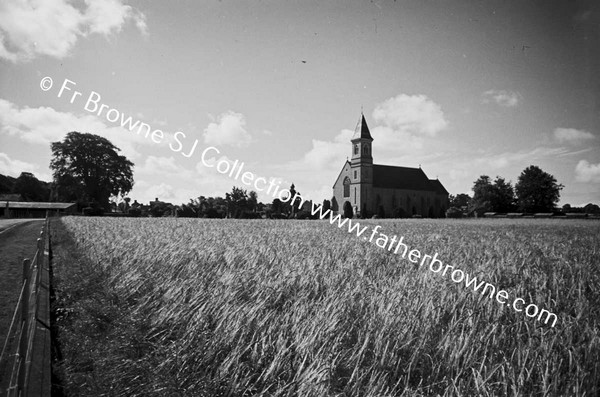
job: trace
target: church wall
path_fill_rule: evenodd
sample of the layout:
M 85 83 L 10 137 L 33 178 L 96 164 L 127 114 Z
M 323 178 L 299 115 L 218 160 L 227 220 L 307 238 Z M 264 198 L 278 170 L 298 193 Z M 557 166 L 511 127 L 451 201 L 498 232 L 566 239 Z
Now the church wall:
M 438 194 L 432 191 L 426 191 L 402 189 L 380 188 L 373 188 L 373 200 L 371 203 L 371 212 L 377 215 L 378 211 L 377 198 L 378 194 L 381 200 L 379 204 L 383 206 L 386 217 L 396 217 L 399 208 L 404 209 L 404 216 L 410 217 L 414 214 L 424 217 L 440 217 L 442 208 L 447 209 L 447 196 Z
M 345 178 L 347 177 L 351 178 L 351 167 L 348 161 L 344 166 L 334 185 L 333 190 L 333 197 L 335 200 L 332 199 L 332 210 L 335 213 L 339 213 L 343 212 L 343 206 L 345 201 L 350 201 L 351 197 L 345 198 L 343 195 L 344 191 L 344 187 L 343 183 Z M 351 185 L 351 191 L 351 195 L 353 189 Z M 337 208 L 333 203 L 337 204 Z

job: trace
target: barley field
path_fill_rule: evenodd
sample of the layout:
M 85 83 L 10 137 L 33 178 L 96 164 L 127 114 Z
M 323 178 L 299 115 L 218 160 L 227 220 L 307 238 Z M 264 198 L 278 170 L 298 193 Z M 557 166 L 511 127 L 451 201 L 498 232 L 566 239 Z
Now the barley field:
M 54 280 L 54 327 L 58 347 L 54 367 L 61 385 L 54 386 L 66 395 L 95 396 L 572 396 L 596 396 L 600 391 L 600 222 L 577 220 L 369 220 L 363 224 L 380 225 L 385 234 L 403 236 L 406 243 L 424 253 L 438 252 L 441 259 L 559 316 L 554 327 L 526 316 L 415 264 L 322 221 L 243 220 L 150 218 L 97 218 L 67 217 L 52 222 L 52 253 Z

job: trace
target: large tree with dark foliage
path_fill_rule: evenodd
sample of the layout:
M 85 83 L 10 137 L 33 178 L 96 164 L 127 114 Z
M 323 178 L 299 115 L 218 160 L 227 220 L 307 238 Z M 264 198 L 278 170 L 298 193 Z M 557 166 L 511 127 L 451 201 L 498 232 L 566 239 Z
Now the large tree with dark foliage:
M 481 214 L 485 212 L 492 211 L 492 206 L 491 201 L 493 193 L 493 186 L 490 177 L 486 175 L 482 175 L 475 181 L 472 189 L 474 193 L 473 197 L 471 201 L 469 210 L 477 213 L 481 215 Z
M 240 218 L 244 217 L 245 213 L 248 209 L 248 196 L 247 191 L 240 188 L 233 186 L 231 193 L 226 193 L 225 201 L 227 202 L 228 217 L 235 218 Z
M 37 179 L 32 173 L 26 172 L 22 172 L 15 182 L 12 188 L 12 193 L 19 194 L 26 201 L 49 201 L 50 189 L 48 188 L 48 184 Z
M 88 133 L 70 132 L 62 142 L 52 142 L 51 147 L 53 156 L 50 166 L 53 171 L 54 183 L 54 199 L 65 201 L 75 200 L 81 205 L 97 206 L 105 210 L 109 210 L 109 200 L 111 196 L 126 195 L 133 188 L 133 163 L 124 156 L 119 154 L 120 150 L 104 137 Z
M 453 195 L 449 195 L 450 208 L 451 207 L 461 208 L 464 207 L 468 207 L 471 201 L 471 197 L 467 194 L 461 193 L 455 196 Z
M 474 182 L 473 190 L 474 194 L 470 202 L 470 211 L 474 211 L 479 214 L 490 211 L 499 212 L 508 212 L 514 210 L 514 191 L 510 182 L 506 182 L 504 178 L 497 176 L 493 183 L 488 175 L 483 175 Z
M 560 190 L 565 186 L 558 184 L 556 179 L 550 174 L 545 172 L 536 166 L 532 165 L 522 171 L 522 172 L 515 187 L 517 200 L 520 210 L 527 212 L 550 212 L 554 210 L 560 198 Z
M 494 211 L 499 212 L 508 212 L 513 211 L 515 207 L 514 203 L 515 199 L 514 190 L 512 185 L 510 181 L 506 182 L 504 178 L 497 176 L 494 182 L 492 191 L 491 200 L 492 207 Z

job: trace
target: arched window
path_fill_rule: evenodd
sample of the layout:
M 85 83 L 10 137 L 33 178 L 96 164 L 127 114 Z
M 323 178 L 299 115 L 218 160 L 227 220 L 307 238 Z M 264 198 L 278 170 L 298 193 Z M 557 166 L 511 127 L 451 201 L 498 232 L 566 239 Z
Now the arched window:
M 350 178 L 346 177 L 343 182 L 343 197 L 350 197 L 350 185 L 351 183 Z
M 358 145 L 356 143 L 354 146 L 354 153 L 355 155 L 359 153 Z
M 363 154 L 369 154 L 369 149 L 367 144 L 366 143 L 363 147 Z

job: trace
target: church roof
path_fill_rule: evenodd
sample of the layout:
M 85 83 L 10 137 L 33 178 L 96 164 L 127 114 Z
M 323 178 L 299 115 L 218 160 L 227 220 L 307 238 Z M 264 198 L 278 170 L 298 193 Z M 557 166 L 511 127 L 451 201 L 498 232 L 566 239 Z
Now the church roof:
M 430 180 L 430 182 L 433 186 L 434 187 L 436 192 L 439 193 L 445 194 L 449 194 L 449 193 L 444 187 L 441 182 L 437 179 L 433 180 Z
M 369 139 L 372 141 L 373 139 L 370 134 L 370 132 L 365 119 L 364 115 L 361 112 L 361 117 L 359 120 L 355 129 L 355 132 L 352 138 L 352 140 L 357 139 Z
M 415 168 L 381 165 L 377 165 L 373 164 L 373 187 L 378 188 L 386 188 L 399 189 L 416 190 L 433 191 L 448 194 L 438 180 L 429 180 L 421 168 Z

